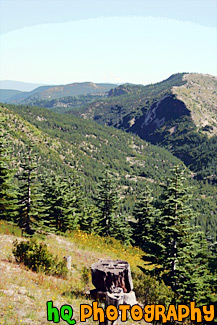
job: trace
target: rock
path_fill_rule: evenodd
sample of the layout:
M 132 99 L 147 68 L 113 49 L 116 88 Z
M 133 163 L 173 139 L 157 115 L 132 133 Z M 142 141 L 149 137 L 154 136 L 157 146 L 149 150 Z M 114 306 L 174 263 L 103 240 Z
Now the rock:
M 128 304 L 132 306 L 136 304 L 138 304 L 136 300 L 135 292 L 133 291 L 132 291 L 128 293 L 124 293 L 123 298 L 123 304 Z
M 92 282 L 95 287 L 97 291 L 104 291 L 112 292 L 112 286 L 118 288 L 116 287 L 122 288 L 124 293 L 128 293 L 133 290 L 133 286 L 130 267 L 129 263 L 125 261 L 121 260 L 114 260 L 104 259 L 106 260 L 101 260 L 91 265 L 92 278 Z
M 18 292 L 18 294 L 25 295 L 27 294 L 27 291 L 25 287 L 19 287 Z

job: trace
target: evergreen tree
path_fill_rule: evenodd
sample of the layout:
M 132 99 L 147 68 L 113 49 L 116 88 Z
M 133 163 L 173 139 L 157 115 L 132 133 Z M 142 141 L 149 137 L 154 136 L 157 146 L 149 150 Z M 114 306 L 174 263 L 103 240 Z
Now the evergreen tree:
M 97 222 L 98 232 L 101 235 L 111 235 L 112 226 L 115 212 L 117 209 L 117 204 L 118 200 L 117 191 L 114 183 L 112 180 L 111 175 L 110 177 L 108 173 L 106 170 L 105 176 L 102 180 L 98 185 L 98 191 L 96 199 L 95 197 L 96 203 L 96 205 L 99 211 L 98 218 Z
M 97 221 L 98 217 L 98 211 L 96 207 L 92 204 L 90 204 L 86 201 L 84 202 L 83 203 L 83 207 L 80 220 L 79 219 L 79 223 L 80 229 L 88 233 L 94 232 L 97 233 L 98 231 Z
M 133 213 L 137 222 L 134 228 L 134 238 L 137 245 L 142 248 L 145 253 L 145 260 L 153 265 L 149 272 L 153 277 L 162 273 L 163 267 L 161 264 L 161 257 L 163 245 L 160 239 L 161 237 L 160 215 L 160 211 L 154 204 L 151 188 L 146 184 L 145 188 L 140 197 L 136 202 Z
M 153 256 L 152 262 L 155 263 L 157 262 L 161 267 L 154 268 L 155 274 L 164 280 L 165 284 L 169 285 L 176 294 L 176 301 L 182 302 L 191 300 L 192 301 L 200 299 L 201 302 L 209 293 L 209 276 L 207 272 L 207 243 L 201 238 L 202 234 L 195 225 L 191 227 L 192 221 L 195 217 L 194 212 L 189 202 L 190 198 L 189 189 L 184 186 L 184 172 L 177 167 L 173 171 L 173 176 L 168 181 L 166 186 L 164 186 L 164 191 L 161 197 L 161 204 L 160 202 L 161 213 L 157 223 L 153 228 L 153 232 L 152 236 L 157 238 L 158 244 L 152 247 L 153 251 L 149 256 Z
M 134 235 L 135 240 L 136 244 L 140 246 L 143 250 L 147 251 L 147 246 L 151 243 L 152 239 L 152 229 L 154 225 L 154 221 L 156 214 L 156 210 L 153 205 L 153 202 L 152 193 L 147 184 L 143 192 L 140 197 L 136 202 L 135 207 L 133 213 L 137 222 L 135 226 Z
M 162 262 L 164 269 L 168 271 L 167 280 L 165 281 L 170 285 L 175 292 L 177 285 L 176 281 L 177 273 L 177 268 L 179 260 L 182 257 L 178 254 L 183 250 L 189 238 L 188 238 L 191 233 L 190 221 L 193 215 L 189 205 L 189 197 L 188 192 L 183 183 L 184 177 L 182 173 L 177 166 L 173 172 L 173 178 L 169 179 L 167 185 L 164 190 L 161 200 L 162 200 L 161 218 L 160 219 L 161 237 L 160 239 L 163 245 L 161 256 Z
M 46 208 L 43 206 L 42 195 L 40 194 L 38 189 L 40 185 L 39 182 L 36 183 L 38 177 L 37 172 L 37 165 L 35 162 L 36 158 L 32 152 L 32 147 L 29 146 L 28 151 L 25 155 L 24 161 L 21 165 L 22 171 L 18 178 L 19 178 L 20 182 L 18 200 L 19 204 L 18 211 L 18 215 L 16 219 L 17 223 L 21 229 L 29 235 L 31 235 L 37 230 L 44 228 L 45 222 L 46 212 Z
M 43 179 L 42 183 L 43 183 L 42 189 L 44 194 L 44 204 L 47 208 L 47 214 L 48 212 L 47 220 L 49 227 L 49 231 L 58 231 L 65 232 L 68 230 L 76 229 L 82 217 L 82 205 L 83 207 L 82 198 L 82 194 L 78 179 L 78 178 L 75 172 L 70 175 L 66 177 L 61 176 L 52 174 L 49 176 L 46 175 Z
M 98 209 L 95 220 L 94 224 L 96 232 L 101 235 L 111 236 L 117 239 L 123 241 L 126 245 L 132 242 L 131 238 L 132 234 L 131 228 L 128 222 L 124 216 L 119 215 L 118 210 L 119 197 L 118 196 L 117 186 L 110 175 L 107 170 L 101 182 L 98 185 L 98 195 L 95 199 L 96 201 L 96 205 Z
M 129 223 L 126 219 L 126 217 L 121 215 L 118 215 L 113 217 L 112 222 L 110 235 L 117 239 L 121 241 L 125 244 L 128 245 L 133 243 L 132 235 L 133 237 L 133 235 L 131 227 Z
M 11 161 L 10 156 L 11 151 L 9 147 L 10 143 L 8 139 L 8 134 L 5 127 L 6 123 L 6 120 L 0 118 L 0 218 L 7 221 L 13 221 L 16 215 L 17 203 L 17 188 L 14 182 L 14 178 L 15 170 L 9 167 Z
M 198 305 L 203 305 L 208 304 L 211 298 L 211 289 L 210 284 L 212 277 L 208 269 L 208 251 L 207 242 L 205 238 L 204 233 L 200 231 L 196 226 L 189 235 L 189 239 L 187 243 L 185 239 L 185 246 L 179 254 L 180 259 L 177 268 L 176 284 L 177 302 L 179 303 L 192 301 L 196 301 Z
M 210 251 L 209 259 L 209 263 L 208 267 L 212 275 L 210 282 L 211 284 L 212 293 L 210 297 L 211 298 L 209 304 L 214 304 L 214 307 L 216 311 L 217 309 L 217 242 L 213 244 L 211 244 Z M 215 319 L 214 319 L 212 324 L 216 324 L 217 322 L 217 315 L 215 315 Z

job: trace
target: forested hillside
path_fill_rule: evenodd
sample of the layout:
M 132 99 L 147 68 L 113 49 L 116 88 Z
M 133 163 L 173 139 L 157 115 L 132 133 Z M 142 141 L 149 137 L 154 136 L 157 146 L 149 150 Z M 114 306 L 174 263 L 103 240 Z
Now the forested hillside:
M 41 160 L 40 169 L 51 169 L 60 170 L 65 173 L 69 172 L 72 166 L 77 166 L 83 176 L 89 193 L 89 188 L 94 188 L 94 181 L 98 180 L 102 175 L 103 171 L 110 170 L 115 176 L 123 187 L 138 184 L 147 180 L 153 185 L 158 182 L 163 182 L 164 178 L 163 172 L 167 175 L 171 175 L 169 168 L 181 162 L 163 149 L 158 148 L 143 141 L 135 136 L 130 136 L 121 131 L 105 127 L 99 126 L 96 124 L 73 116 L 59 115 L 42 108 L 19 106 L 8 106 L 8 109 L 1 107 L 1 114 L 5 115 L 8 119 L 8 127 L 12 134 L 15 155 L 19 157 L 24 151 L 30 140 L 38 154 L 44 158 Z
M 8 109 L 2 107 L 0 112 L 8 118 L 7 127 L 10 131 L 14 154 L 19 165 L 30 141 L 33 146 L 32 150 L 40 162 L 38 169 L 40 173 L 55 171 L 60 174 L 69 175 L 74 167 L 78 169 L 84 189 L 89 201 L 93 202 L 96 192 L 97 184 L 107 169 L 117 181 L 121 199 L 118 205 L 120 213 L 131 217 L 136 198 L 148 182 L 153 191 L 154 196 L 158 196 L 162 191 L 160 184 L 164 184 L 167 177 L 171 176 L 171 167 L 182 163 L 170 153 L 162 148 L 150 144 L 136 137 L 111 128 L 99 126 L 89 121 L 69 115 L 60 115 L 42 108 L 18 106 L 9 106 Z M 197 219 L 209 238 L 216 239 L 216 212 L 217 192 L 216 188 L 208 184 L 198 183 L 192 179 L 193 174 L 189 174 L 188 182 L 193 185 L 194 193 L 193 205 L 198 213 Z
M 62 173 L 71 173 L 71 167 L 77 166 L 82 176 L 85 185 L 86 191 L 90 197 L 93 195 L 96 180 L 99 180 L 105 170 L 109 169 L 118 180 L 121 190 L 129 199 L 128 205 L 132 206 L 134 200 L 129 193 L 134 191 L 133 187 L 142 185 L 147 179 L 154 186 L 155 182 L 164 180 L 163 173 L 159 172 L 159 169 L 170 175 L 170 166 L 178 163 L 178 160 L 164 150 L 156 148 L 142 141 L 137 137 L 129 136 L 123 132 L 105 127 L 101 127 L 88 121 L 70 116 L 61 116 L 44 109 L 21 107 L 12 107 L 19 115 L 15 114 L 14 111 L 8 111 L 2 108 L 2 112 L 7 112 L 9 127 L 15 140 L 13 143 L 16 159 L 20 160 L 26 149 L 30 140 L 34 146 L 33 150 L 39 155 L 41 162 L 39 166 L 40 171 L 47 169 L 58 170 Z

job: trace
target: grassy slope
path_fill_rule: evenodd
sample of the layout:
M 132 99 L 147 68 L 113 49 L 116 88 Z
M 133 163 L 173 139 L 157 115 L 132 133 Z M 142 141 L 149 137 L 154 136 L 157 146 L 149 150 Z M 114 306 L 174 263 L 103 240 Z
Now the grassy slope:
M 0 234 L 0 268 L 1 272 L 0 283 L 0 324 L 8 325 L 25 324 L 32 324 L 36 325 L 43 324 L 51 324 L 46 319 L 46 302 L 50 300 L 54 301 L 54 306 L 60 307 L 64 304 L 68 304 L 72 306 L 74 310 L 74 316 L 78 325 L 80 316 L 80 304 L 91 304 L 92 302 L 86 292 L 94 288 L 91 282 L 90 270 L 87 281 L 82 280 L 83 268 L 90 268 L 91 264 L 102 258 L 123 259 L 129 262 L 133 271 L 140 272 L 137 265 L 144 265 L 142 258 L 142 252 L 137 248 L 125 247 L 115 240 L 108 240 L 92 235 L 88 235 L 81 232 L 73 233 L 70 238 L 53 235 L 49 235 L 44 239 L 50 251 L 61 258 L 66 255 L 72 256 L 72 272 L 68 275 L 67 279 L 63 279 L 42 274 L 38 274 L 26 269 L 24 266 L 16 264 L 13 260 L 12 249 L 14 239 L 20 240 L 21 238 L 5 234 Z M 86 324 L 98 324 L 90 319 Z M 60 324 L 66 324 L 63 320 Z M 128 321 L 126 324 L 133 322 Z

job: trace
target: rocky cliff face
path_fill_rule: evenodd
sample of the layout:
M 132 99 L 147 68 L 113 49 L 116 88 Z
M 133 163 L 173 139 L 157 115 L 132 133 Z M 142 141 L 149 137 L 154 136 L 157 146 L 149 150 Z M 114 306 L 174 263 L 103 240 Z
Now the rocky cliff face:
M 153 104 L 147 112 L 142 116 L 130 127 L 129 131 L 137 134 L 143 139 L 147 139 L 153 142 L 158 142 L 161 140 L 155 133 L 155 131 L 161 128 L 165 129 L 169 127 L 170 129 L 170 122 L 178 119 L 183 116 L 190 116 L 190 112 L 182 101 L 178 100 L 174 95 L 169 95 L 167 94 L 157 102 Z M 171 132 L 175 132 L 174 128 Z
M 186 74 L 183 78 L 186 82 L 185 84 L 179 87 L 173 87 L 172 92 L 176 97 L 176 98 L 185 103 L 186 106 L 191 113 L 191 116 L 194 123 L 198 130 L 207 135 L 212 136 L 217 134 L 217 77 L 209 75 L 195 74 Z
M 130 88 L 124 85 L 120 85 L 119 87 L 112 89 L 108 92 L 108 97 L 114 97 L 124 95 L 130 94 L 133 91 Z
M 199 134 L 211 137 L 217 134 L 217 77 L 213 76 L 197 74 L 184 74 L 183 79 L 185 83 L 179 86 L 173 87 L 154 100 L 153 99 L 148 108 L 141 114 L 135 114 L 137 109 L 129 113 L 115 126 L 124 129 L 125 131 L 135 133 L 143 139 L 145 139 L 154 143 L 161 143 L 164 139 L 165 136 L 173 135 L 177 132 L 181 119 L 188 117 L 185 121 L 185 125 L 188 129 L 192 129 Z

